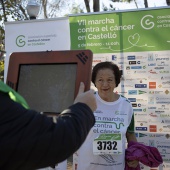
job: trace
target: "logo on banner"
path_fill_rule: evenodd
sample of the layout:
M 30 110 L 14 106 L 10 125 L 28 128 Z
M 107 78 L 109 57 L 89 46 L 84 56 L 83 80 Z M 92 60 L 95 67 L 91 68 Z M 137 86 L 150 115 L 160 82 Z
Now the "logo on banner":
M 16 44 L 18 47 L 22 47 L 25 46 L 26 42 L 25 41 L 25 36 L 23 35 L 19 35 L 16 39 Z
M 142 66 L 131 66 L 131 69 L 142 69 Z
M 140 134 L 139 132 L 139 137 L 144 137 L 148 135 L 141 133 Z
M 137 58 L 134 56 L 127 56 L 127 60 L 135 60 Z
M 133 109 L 134 112 L 142 112 L 142 109 Z
M 146 91 L 138 90 L 138 94 L 142 94 L 147 93 Z
M 137 90 L 128 90 L 128 95 L 137 95 Z
M 141 20 L 141 25 L 144 29 L 148 30 L 153 28 L 154 26 L 154 22 L 149 19 L 151 19 L 155 18 L 151 15 L 145 15 Z
M 117 60 L 117 56 L 116 55 L 112 55 L 112 60 L 116 61 Z
M 149 125 L 149 131 L 152 132 L 157 132 L 157 126 L 155 125 Z
M 157 72 L 152 70 L 147 71 L 152 74 L 157 74 Z
M 147 127 L 136 127 L 136 131 L 147 131 Z
M 132 107 L 137 107 L 137 103 L 132 103 Z
M 135 88 L 147 88 L 147 84 L 135 84 Z
M 156 66 L 156 63 L 149 63 L 148 66 Z
M 149 146 L 155 147 L 155 143 L 154 140 L 149 140 Z M 154 170 L 154 169 L 153 168 L 153 170 Z
M 129 98 L 127 99 L 131 102 L 136 102 L 136 98 Z
M 156 89 L 156 82 L 149 82 L 149 89 Z
M 169 90 L 165 90 L 165 94 L 169 94 Z
M 149 54 L 148 55 L 148 61 L 153 61 L 154 60 L 153 53 Z
M 136 61 L 129 61 L 129 65 L 137 64 L 136 63 Z

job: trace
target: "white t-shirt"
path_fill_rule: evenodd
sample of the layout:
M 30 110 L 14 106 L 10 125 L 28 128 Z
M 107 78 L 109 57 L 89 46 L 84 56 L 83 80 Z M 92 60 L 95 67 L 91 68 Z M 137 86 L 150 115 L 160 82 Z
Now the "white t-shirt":
M 132 117 L 133 113 L 133 109 L 132 106 L 127 99 L 121 96 L 120 96 L 118 100 L 113 102 L 107 102 L 101 99 L 97 92 L 96 94 L 97 108 L 95 112 L 94 113 L 96 121 L 95 125 L 93 127 L 90 131 L 85 141 L 82 145 L 78 151 L 73 154 L 73 170 L 124 170 L 125 162 L 125 153 L 126 133 L 127 129 L 130 124 Z M 116 133 L 122 134 L 122 141 L 121 139 L 122 147 L 122 153 L 120 154 L 108 154 L 108 153 L 100 155 L 94 155 L 93 150 L 93 143 L 94 139 L 98 137 L 101 134 L 113 134 Z

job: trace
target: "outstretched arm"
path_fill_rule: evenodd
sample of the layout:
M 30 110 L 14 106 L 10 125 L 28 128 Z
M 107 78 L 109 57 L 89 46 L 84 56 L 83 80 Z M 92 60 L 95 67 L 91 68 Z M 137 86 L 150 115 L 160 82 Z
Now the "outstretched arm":
M 60 162 L 64 160 L 75 152 L 81 145 L 84 141 L 88 133 L 95 122 L 93 112 L 95 108 L 95 101 L 93 97 L 92 92 L 88 92 L 84 93 L 81 91 L 78 98 L 74 104 L 64 111 L 62 113 L 58 118 L 56 123 L 53 122 L 52 118 L 47 117 L 38 113 L 38 112 L 32 110 L 28 110 L 24 108 L 19 104 L 15 102 L 10 99 L 7 93 L 0 92 L 0 157 L 0 169 L 6 170 L 10 169 L 17 170 L 32 170 L 53 165 Z M 90 99 L 93 104 L 89 105 L 88 103 Z M 88 102 L 83 96 L 85 95 L 87 99 L 89 97 Z

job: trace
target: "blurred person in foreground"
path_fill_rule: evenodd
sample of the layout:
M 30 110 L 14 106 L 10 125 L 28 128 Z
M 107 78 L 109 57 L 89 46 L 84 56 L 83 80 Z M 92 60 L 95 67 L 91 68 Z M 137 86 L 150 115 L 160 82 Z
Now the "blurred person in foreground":
M 75 100 L 73 105 L 72 105 L 61 113 L 55 122 L 53 122 L 53 118 L 48 117 L 34 110 L 29 109 L 28 105 L 22 96 L 21 96 L 15 91 L 1 81 L 0 82 L 0 170 L 34 170 L 36 169 L 54 165 L 63 161 L 73 154 L 81 145 L 84 141 L 89 131 L 95 122 L 93 111 L 96 110 L 96 101 L 94 95 L 94 91 L 90 90 L 84 93 L 84 85 L 85 84 L 81 83 L 78 94 Z
M 131 103 L 124 97 L 114 92 L 114 89 L 119 85 L 121 77 L 120 71 L 117 65 L 111 62 L 102 62 L 95 65 L 92 71 L 92 81 L 97 89 L 95 96 L 96 96 L 97 108 L 94 112 L 96 123 L 90 131 L 85 141 L 78 151 L 74 153 L 73 158 L 73 170 L 124 170 L 125 166 L 125 158 L 126 140 L 128 143 L 132 141 L 137 142 L 134 132 L 134 122 L 133 109 Z M 134 168 L 138 166 L 139 160 L 132 160 L 127 162 L 128 166 Z

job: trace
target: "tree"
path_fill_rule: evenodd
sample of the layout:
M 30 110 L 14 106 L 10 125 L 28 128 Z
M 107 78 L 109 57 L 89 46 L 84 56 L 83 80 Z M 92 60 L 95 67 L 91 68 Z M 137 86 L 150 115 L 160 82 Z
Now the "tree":
M 4 59 L 1 59 L 0 62 L 0 80 L 2 80 L 3 82 L 4 78 Z
M 87 12 L 90 12 L 90 7 L 89 0 L 84 0 Z
M 27 14 L 25 9 L 26 5 L 26 3 L 24 0 L 23 2 L 21 1 L 20 3 L 16 3 L 16 0 L 10 0 L 6 1 L 4 0 L 0 0 L 0 21 L 1 21 L 0 25 L 1 37 L 3 41 L 4 39 L 4 22 L 13 21 L 24 20 L 29 18 Z M 4 40 L 2 43 L 4 44 Z
M 100 0 L 93 0 L 93 8 L 94 12 L 99 12 L 100 10 Z
M 0 79 L 4 80 L 3 79 L 4 71 L 4 57 L 5 49 L 4 45 L 5 34 L 4 23 L 12 20 L 13 21 L 23 20 L 28 19 L 28 15 L 27 15 L 25 7 L 26 7 L 26 3 L 25 1 L 17 3 L 16 4 L 16 0 L 0 0 L 0 33 Z
M 25 8 L 27 4 L 25 1 L 19 1 L 19 3 L 16 3 L 16 0 L 7 0 L 9 1 L 0 0 L 0 10 L 1 8 L 3 12 L 0 12 L 0 16 L 2 17 L 5 22 L 12 20 L 21 20 L 28 19 L 28 16 L 26 12 Z
M 167 5 L 170 6 L 170 0 L 166 0 Z
M 93 0 L 93 12 L 99 12 L 100 10 L 100 0 Z M 90 0 L 84 0 L 87 12 L 91 12 L 90 7 Z
M 0 80 L 3 80 L 4 76 L 3 77 L 4 73 L 4 56 L 5 52 L 3 43 L 2 42 L 2 38 L 1 34 L 2 35 L 0 30 Z
M 5 1 L 1 0 L 2 8 L 4 19 L 5 23 L 7 20 L 6 14 L 5 11 L 5 7 L 4 2 Z
M 144 1 L 145 8 L 148 8 L 148 2 L 149 1 L 145 0 Z

